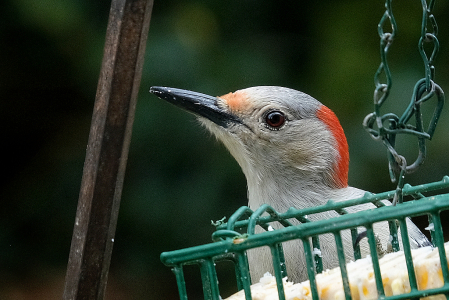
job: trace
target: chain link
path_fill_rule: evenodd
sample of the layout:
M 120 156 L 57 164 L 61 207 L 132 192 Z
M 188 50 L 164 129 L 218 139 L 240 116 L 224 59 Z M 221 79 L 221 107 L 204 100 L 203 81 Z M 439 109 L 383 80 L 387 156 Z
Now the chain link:
M 374 76 L 375 89 L 374 94 L 374 112 L 367 115 L 362 124 L 373 139 L 382 141 L 387 148 L 388 154 L 390 178 L 392 182 L 398 181 L 398 187 L 394 202 L 402 202 L 402 195 L 400 191 L 403 187 L 405 174 L 415 172 L 423 162 L 426 156 L 426 140 L 431 140 L 441 113 L 444 103 L 444 91 L 434 82 L 435 72 L 434 61 L 439 49 L 439 43 L 437 38 L 438 27 L 432 10 L 436 1 L 430 0 L 429 5 L 426 0 L 421 0 L 423 12 L 422 17 L 421 35 L 418 45 L 418 49 L 424 62 L 425 76 L 415 84 L 411 101 L 401 117 L 391 113 L 381 114 L 380 110 L 382 105 L 388 97 L 392 86 L 392 78 L 387 59 L 388 52 L 397 33 L 397 25 L 392 10 L 391 4 L 392 0 L 386 0 L 385 6 L 386 10 L 377 26 L 380 39 L 380 51 L 381 63 Z M 412 164 L 408 165 L 406 159 L 395 150 L 396 134 L 406 134 L 416 136 L 418 140 L 418 156 Z M 433 115 L 426 130 L 421 110 L 421 105 L 433 98 L 437 99 Z M 432 46 L 429 57 L 425 49 Z M 413 116 L 415 120 L 414 125 L 408 123 Z M 390 32 L 383 31 L 387 27 L 392 27 Z M 399 173 L 399 180 L 396 179 L 396 173 Z M 383 73 L 385 80 L 380 80 Z

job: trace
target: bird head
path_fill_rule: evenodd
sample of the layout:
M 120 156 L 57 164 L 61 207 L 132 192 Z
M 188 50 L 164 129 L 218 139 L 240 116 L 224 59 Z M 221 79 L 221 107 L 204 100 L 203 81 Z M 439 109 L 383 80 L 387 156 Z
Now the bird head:
M 260 86 L 245 89 L 217 97 L 180 89 L 161 87 L 151 87 L 150 92 L 197 115 L 201 123 L 223 143 L 240 165 L 247 179 L 250 208 L 267 203 L 278 209 L 296 206 L 304 199 L 307 204 L 321 204 L 312 200 L 329 190 L 345 188 L 347 184 L 349 158 L 347 142 L 342 128 L 336 116 L 331 110 L 309 95 L 289 88 L 270 86 Z M 273 205 L 280 202 L 284 204 Z

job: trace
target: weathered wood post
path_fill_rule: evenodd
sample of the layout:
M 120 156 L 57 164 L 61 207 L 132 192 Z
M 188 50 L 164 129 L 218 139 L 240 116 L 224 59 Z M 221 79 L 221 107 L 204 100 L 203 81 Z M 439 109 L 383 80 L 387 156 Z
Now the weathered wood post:
M 104 54 L 97 90 L 79 198 L 67 270 L 63 299 L 103 299 L 105 292 L 117 220 L 134 116 L 136 101 L 140 83 L 145 49 L 152 8 L 153 0 L 112 0 L 106 35 Z

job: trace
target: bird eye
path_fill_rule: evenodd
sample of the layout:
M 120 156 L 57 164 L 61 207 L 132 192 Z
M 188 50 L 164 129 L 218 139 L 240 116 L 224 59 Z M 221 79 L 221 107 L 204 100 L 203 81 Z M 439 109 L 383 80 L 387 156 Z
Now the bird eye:
M 286 119 L 284 114 L 282 112 L 278 111 L 270 111 L 265 117 L 266 124 L 273 129 L 277 129 L 281 127 L 285 123 Z

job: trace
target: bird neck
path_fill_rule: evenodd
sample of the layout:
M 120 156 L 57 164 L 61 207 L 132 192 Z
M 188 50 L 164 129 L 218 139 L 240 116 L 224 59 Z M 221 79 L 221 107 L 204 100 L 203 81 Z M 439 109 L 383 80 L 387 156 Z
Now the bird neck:
M 283 175 L 270 173 L 265 175 L 252 173 L 247 177 L 249 207 L 254 210 L 263 204 L 268 204 L 278 211 L 283 212 L 292 207 L 299 209 L 315 206 L 323 204 L 331 198 L 335 199 L 341 189 L 332 186 L 323 181 L 323 176 L 319 174 L 307 174 L 307 171 L 299 173 L 297 169 L 294 174 L 289 174 L 284 171 Z

